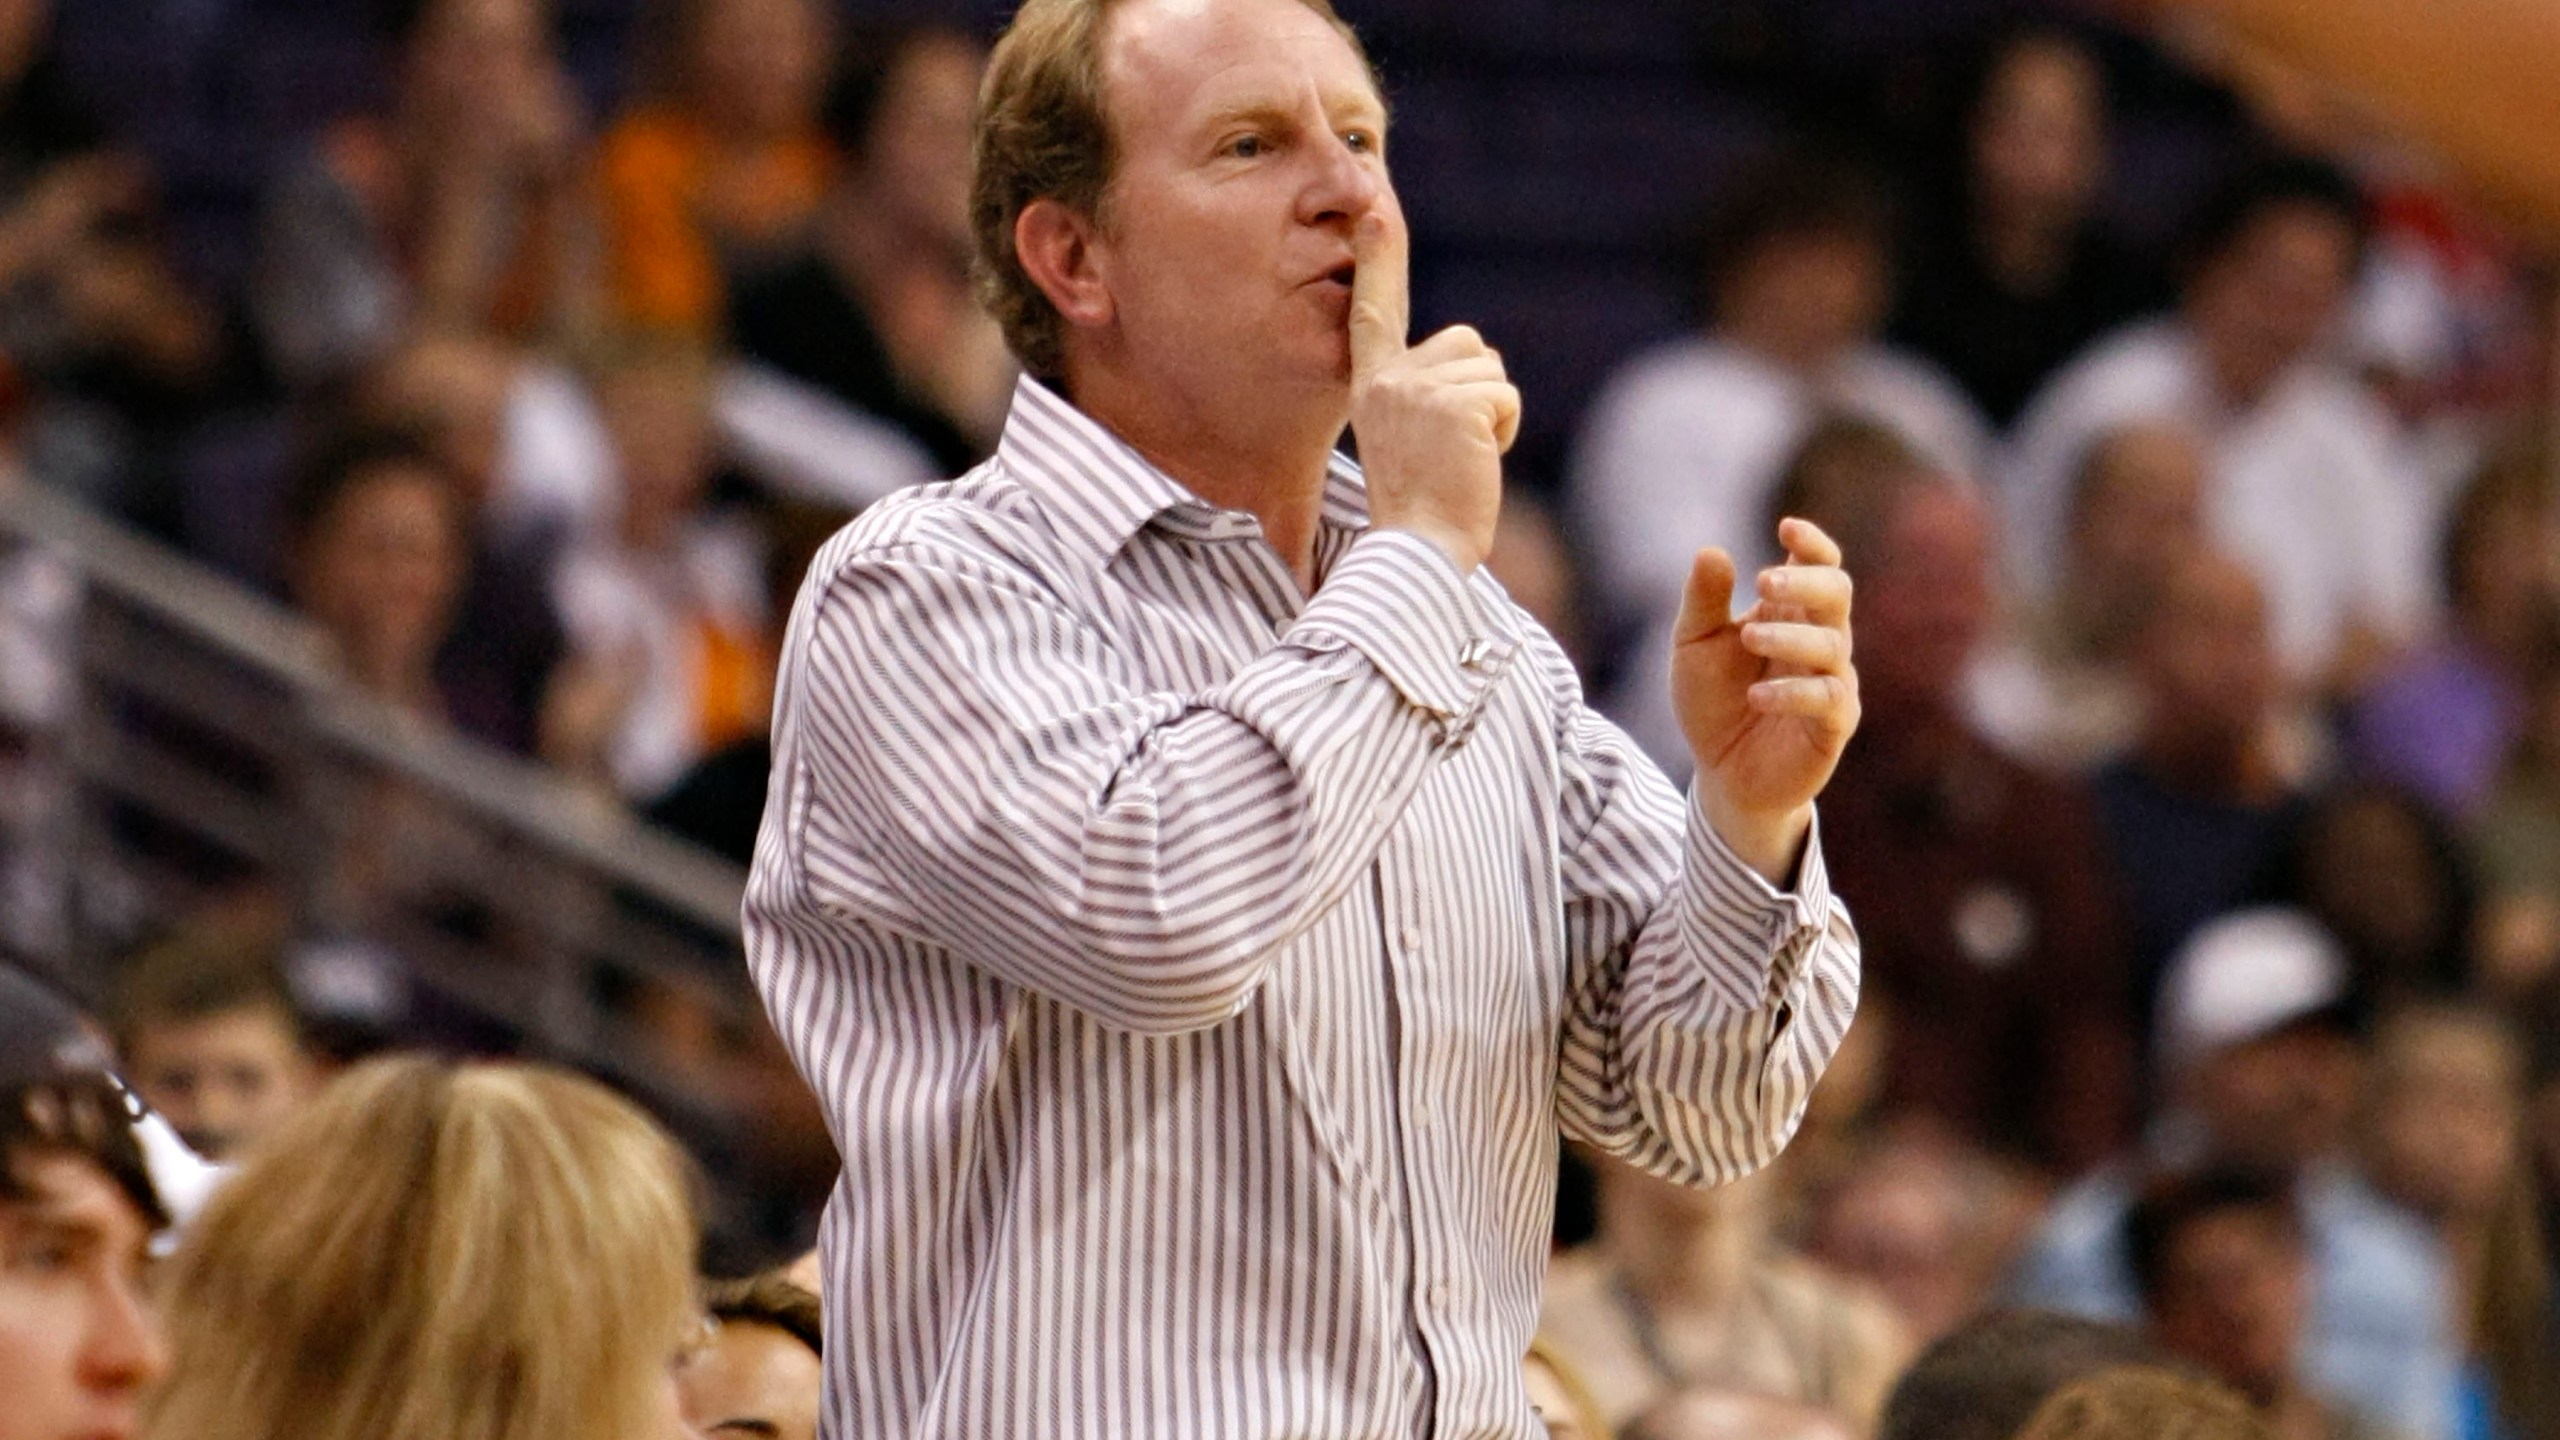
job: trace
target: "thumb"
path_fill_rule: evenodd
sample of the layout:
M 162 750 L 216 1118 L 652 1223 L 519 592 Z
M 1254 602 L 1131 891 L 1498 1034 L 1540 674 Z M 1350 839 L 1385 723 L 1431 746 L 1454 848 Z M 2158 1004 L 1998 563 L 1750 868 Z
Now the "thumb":
M 1405 352 L 1410 320 L 1408 260 L 1404 236 L 1374 207 L 1356 225 L 1353 237 L 1355 267 L 1348 324 L 1351 364 L 1355 383 L 1366 380 L 1385 362 Z
M 1697 553 L 1686 588 L 1674 633 L 1674 645 L 1685 645 L 1705 638 L 1731 623 L 1730 606 L 1737 571 L 1734 562 L 1724 549 L 1711 547 Z

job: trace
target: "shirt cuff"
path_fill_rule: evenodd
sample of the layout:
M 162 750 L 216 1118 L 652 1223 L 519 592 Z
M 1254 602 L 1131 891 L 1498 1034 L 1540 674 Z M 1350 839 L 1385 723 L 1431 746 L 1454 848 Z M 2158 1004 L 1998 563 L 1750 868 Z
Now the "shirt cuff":
M 1363 655 L 1409 704 L 1435 721 L 1443 744 L 1459 744 L 1474 727 L 1494 687 L 1521 651 L 1521 642 L 1473 592 L 1468 580 L 1441 550 L 1423 538 L 1402 531 L 1374 529 L 1362 535 L 1332 569 L 1289 633 L 1290 641 L 1318 650 L 1348 646 Z
M 1734 853 L 1706 816 L 1693 783 L 1689 794 L 1685 867 L 1686 923 L 1693 953 L 1704 956 L 1713 981 L 1738 1007 L 1757 1008 L 1779 1004 L 1797 988 L 1834 907 L 1821 845 L 1818 804 L 1809 823 L 1792 888 L 1782 891 Z

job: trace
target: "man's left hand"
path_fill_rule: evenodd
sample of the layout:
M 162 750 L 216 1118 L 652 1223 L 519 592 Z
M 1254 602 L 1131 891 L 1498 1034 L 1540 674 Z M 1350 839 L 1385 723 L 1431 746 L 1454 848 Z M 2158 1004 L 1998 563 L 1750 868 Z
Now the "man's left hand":
M 1790 518 L 1778 527 L 1787 562 L 1759 572 L 1755 605 L 1738 620 L 1730 616 L 1735 564 L 1721 549 L 1704 550 L 1696 558 L 1675 632 L 1671 682 L 1674 707 L 1696 762 L 1696 784 L 1705 815 L 1736 854 L 1774 884 L 1788 885 L 1810 820 L 1813 799 L 1827 782 L 1860 716 L 1857 676 L 1851 658 L 1851 584 L 1836 543 L 1809 521 Z

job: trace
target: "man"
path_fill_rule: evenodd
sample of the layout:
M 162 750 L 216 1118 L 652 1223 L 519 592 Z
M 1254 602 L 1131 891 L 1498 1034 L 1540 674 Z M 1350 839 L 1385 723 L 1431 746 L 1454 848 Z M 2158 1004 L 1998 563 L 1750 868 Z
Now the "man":
M 2310 1274 L 2303 1223 L 2288 1185 L 2244 1172 L 2209 1171 L 2155 1183 L 2127 1215 L 2127 1249 L 2153 1337 L 2165 1351 L 2232 1386 L 2262 1413 L 2278 1440 L 2366 1440 L 2382 1433 L 2367 1420 L 2319 1401 L 2301 1382 L 2297 1355 L 2308 1317 Z
M 166 1220 L 132 1122 L 130 1102 L 107 1069 L 105 1053 L 75 1012 L 22 973 L 0 966 L 0 1440 L 124 1440 L 135 1432 L 141 1392 L 165 1369 L 166 1352 L 142 1290 L 148 1242 Z
M 1520 1373 L 1536 1314 L 1560 1132 L 1689 1184 L 1733 1179 L 1780 1149 L 1854 1006 L 1856 941 L 1825 880 L 1810 807 L 1856 720 L 1846 578 L 1828 536 L 1792 522 L 1745 624 L 1729 621 L 1732 561 L 1700 555 L 1672 679 L 1700 772 L 1688 806 L 1579 698 L 1563 655 L 1481 576 L 1518 403 L 1496 356 L 1465 329 L 1406 346 L 1405 227 L 1384 167 L 1384 106 L 1357 44 L 1324 7 L 1292 0 L 1031 0 L 994 53 L 982 103 L 973 209 L 991 305 L 1028 370 L 995 460 L 964 479 L 885 500 L 820 554 L 791 627 L 777 708 L 775 782 L 746 903 L 750 963 L 777 1025 L 826 1107 L 848 1167 L 824 1226 L 829 1436 L 1537 1436 Z M 1366 474 L 1331 453 L 1349 421 Z
M 300 1017 L 273 952 L 260 939 L 211 928 L 180 936 L 136 958 L 119 978 L 113 998 L 113 1030 L 129 1076 L 141 1097 L 172 1124 L 190 1147 L 209 1160 L 226 1160 L 294 1115 L 318 1088 L 318 1066 L 305 1044 Z
M 2091 781 L 2115 887 L 2124 905 L 2137 1032 L 2149 1038 L 2160 984 L 2170 959 L 2193 932 L 2263 889 L 2289 835 L 2301 823 L 2304 801 L 2284 754 L 2287 697 L 2272 649 L 2262 588 L 2247 567 L 2211 549 L 2194 549 L 2170 562 L 2148 594 L 2127 597 L 2128 654 L 2140 718 L 2130 750 L 2098 771 Z
M 705 1305 L 717 1328 L 708 1346 L 688 1360 L 677 1377 L 685 1422 L 707 1440 L 816 1440 L 822 1379 L 822 1320 L 817 1296 L 778 1272 L 712 1286 Z
M 2360 264 L 2366 223 L 2362 201 L 2346 178 L 2316 162 L 2286 161 L 2250 169 L 2206 205 L 2177 310 L 2105 337 L 2050 381 L 2017 423 L 2003 476 L 2021 577 L 2036 596 L 2057 584 L 2069 478 L 2097 439 L 2130 423 L 2168 421 L 2203 436 L 2211 458 L 2208 524 L 2216 543 L 2251 563 L 2267 593 L 2277 654 L 2292 679 L 2321 694 L 2351 693 L 2366 670 L 2418 628 L 2428 604 L 2423 542 L 2432 522 L 2397 422 L 2322 349 Z
M 2111 1319 L 2134 1320 L 2142 1313 L 2139 1274 L 2127 1242 L 2126 1218 L 2154 1168 L 2230 1170 L 2278 1180 L 2295 1196 L 2312 1266 L 2312 1301 L 2304 1345 L 2305 1378 L 2315 1391 L 2423 1439 L 2454 1433 L 2455 1364 L 2446 1260 L 2424 1228 L 2380 1197 L 2342 1161 L 2357 1102 L 2362 1051 L 2353 1026 L 2362 1003 L 2351 991 L 2348 966 L 2334 939 L 2298 911 L 2263 909 L 2238 912 L 2201 927 L 2173 960 L 2161 993 L 2156 1059 L 2167 1110 L 2146 1156 L 2104 1169 L 2059 1196 L 2030 1245 L 2014 1288 L 2020 1301 Z

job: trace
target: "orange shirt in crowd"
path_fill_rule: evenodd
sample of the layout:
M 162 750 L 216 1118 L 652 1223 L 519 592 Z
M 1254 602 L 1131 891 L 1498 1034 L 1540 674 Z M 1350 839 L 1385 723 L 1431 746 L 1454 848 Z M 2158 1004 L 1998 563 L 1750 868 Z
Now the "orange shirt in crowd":
M 765 248 L 783 241 L 811 215 L 833 171 L 833 148 L 816 132 L 777 138 L 743 159 L 722 154 L 700 122 L 676 109 L 642 108 L 616 123 L 602 141 L 600 164 L 614 314 L 628 324 L 715 340 L 724 318 L 722 247 Z

